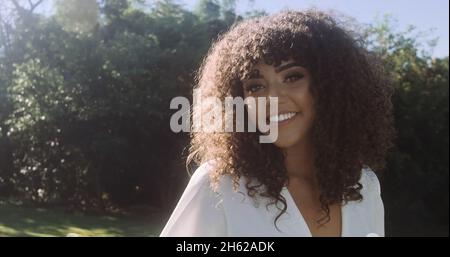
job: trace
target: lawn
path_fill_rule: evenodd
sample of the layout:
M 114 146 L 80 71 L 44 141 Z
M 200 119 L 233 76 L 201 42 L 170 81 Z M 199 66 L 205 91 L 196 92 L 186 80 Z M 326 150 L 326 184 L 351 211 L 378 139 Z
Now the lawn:
M 80 213 L 70 213 L 61 208 L 41 208 L 25 207 L 0 201 L 0 236 L 67 236 L 70 232 L 72 235 L 101 237 L 108 236 L 158 236 L 162 228 L 164 221 L 161 215 L 156 213 L 152 215 L 92 215 Z

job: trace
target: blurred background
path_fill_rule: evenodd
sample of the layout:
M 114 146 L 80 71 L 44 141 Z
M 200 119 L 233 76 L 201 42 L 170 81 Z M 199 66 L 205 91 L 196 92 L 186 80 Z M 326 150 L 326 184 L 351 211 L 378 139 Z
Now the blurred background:
M 158 236 L 189 179 L 185 167 L 185 150 L 189 137 L 186 133 L 173 134 L 169 126 L 170 116 L 176 111 L 169 109 L 170 100 L 177 96 L 191 97 L 195 71 L 215 38 L 234 23 L 251 17 L 270 14 L 286 8 L 301 9 L 314 6 L 325 11 L 332 11 L 364 36 L 367 48 L 377 53 L 393 76 L 396 90 L 394 97 L 396 127 L 399 132 L 395 147 L 389 155 L 387 171 L 380 177 L 386 213 L 386 236 L 448 236 L 449 204 L 449 116 L 448 112 L 449 72 L 449 2 L 444 0 L 414 1 L 365 1 L 343 0 L 339 1 L 181 0 L 1 0 L 0 5 L 0 236 Z

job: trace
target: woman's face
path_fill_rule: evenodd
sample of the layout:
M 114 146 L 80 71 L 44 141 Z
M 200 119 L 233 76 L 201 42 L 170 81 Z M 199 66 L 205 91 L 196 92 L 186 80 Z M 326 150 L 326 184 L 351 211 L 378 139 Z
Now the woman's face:
M 249 97 L 266 97 L 266 107 L 267 119 L 278 125 L 278 137 L 274 144 L 281 148 L 288 148 L 293 146 L 300 142 L 309 136 L 315 113 L 313 106 L 314 101 L 310 91 L 311 81 L 310 74 L 307 69 L 292 59 L 282 62 L 279 66 L 267 65 L 264 61 L 260 61 L 254 66 L 252 76 L 243 82 L 244 98 Z M 269 115 L 269 97 L 278 97 L 278 115 Z M 250 112 L 258 113 L 257 110 L 262 107 L 257 104 L 254 106 L 247 106 Z M 250 109 L 255 108 L 255 110 Z

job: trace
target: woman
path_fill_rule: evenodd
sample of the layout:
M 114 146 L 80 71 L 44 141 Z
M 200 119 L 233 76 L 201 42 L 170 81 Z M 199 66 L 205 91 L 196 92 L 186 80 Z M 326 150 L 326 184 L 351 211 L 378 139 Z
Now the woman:
M 375 235 L 384 236 L 384 211 L 379 182 L 373 170 L 382 171 L 386 152 L 390 148 L 393 134 L 391 96 L 392 90 L 379 62 L 364 47 L 361 40 L 342 27 L 328 14 L 315 10 L 308 10 L 303 12 L 285 11 L 272 16 L 256 18 L 242 22 L 220 37 L 211 48 L 200 69 L 197 89 L 201 90 L 202 97 L 216 97 L 222 100 L 227 96 L 256 97 L 278 97 L 278 114 L 267 118 L 278 126 L 278 137 L 274 143 L 264 144 L 258 142 L 261 131 L 240 133 L 236 132 L 217 133 L 193 132 L 188 162 L 201 166 L 195 172 L 160 236 L 360 236 Z M 195 115 L 209 110 L 199 108 L 193 110 Z M 258 104 L 255 108 L 268 108 Z

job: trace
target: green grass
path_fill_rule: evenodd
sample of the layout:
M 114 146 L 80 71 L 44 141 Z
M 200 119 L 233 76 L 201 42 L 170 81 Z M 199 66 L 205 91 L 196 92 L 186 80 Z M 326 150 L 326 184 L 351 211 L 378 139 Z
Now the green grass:
M 116 215 L 91 215 L 79 213 L 69 213 L 60 208 L 36 208 L 19 206 L 0 201 L 0 236 L 66 236 L 70 233 L 75 233 L 81 236 L 93 236 L 97 237 L 112 236 L 158 236 L 163 226 L 163 217 L 159 214 L 147 215 L 146 217 L 135 215 L 122 216 Z

